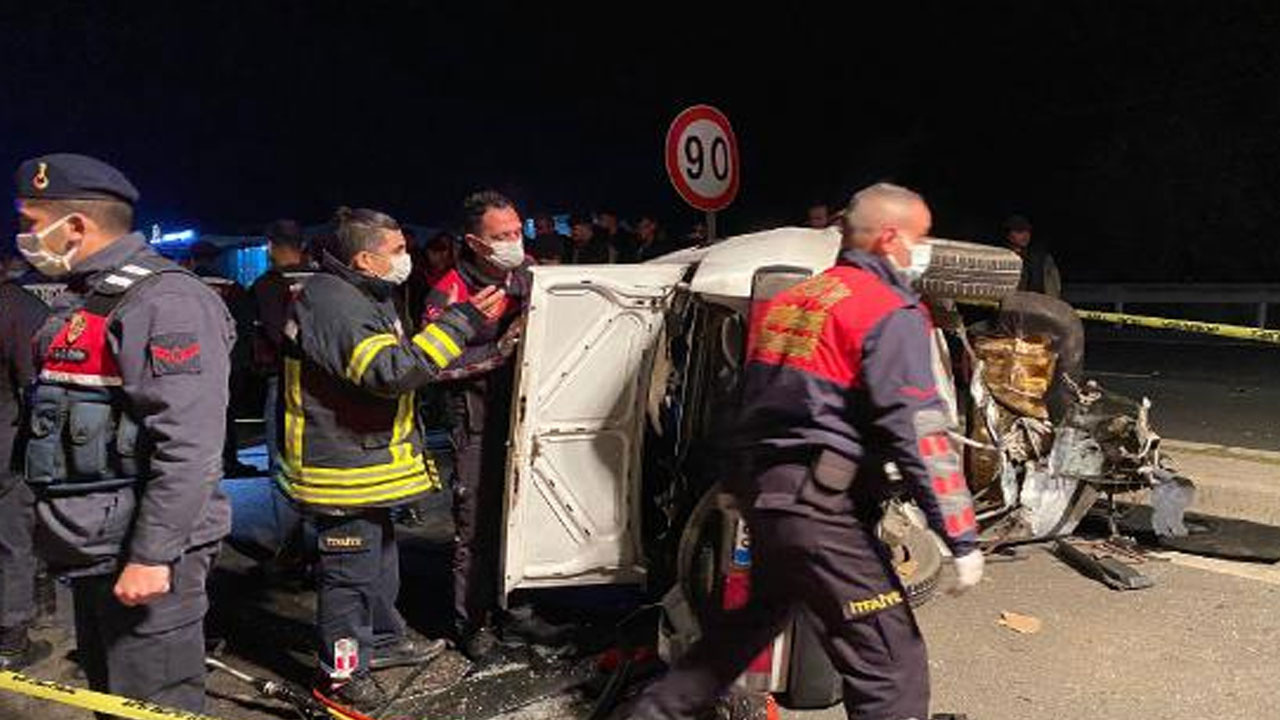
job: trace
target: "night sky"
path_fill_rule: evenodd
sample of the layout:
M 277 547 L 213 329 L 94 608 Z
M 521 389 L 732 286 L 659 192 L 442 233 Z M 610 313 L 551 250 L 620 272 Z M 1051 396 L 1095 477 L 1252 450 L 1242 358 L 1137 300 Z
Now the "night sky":
M 141 219 L 217 232 L 255 231 L 276 215 L 320 222 L 338 204 L 365 204 L 426 225 L 451 224 L 465 192 L 489 185 L 510 193 L 526 211 L 616 208 L 625 217 L 654 211 L 682 234 L 696 217 L 671 190 L 660 159 L 666 126 L 685 105 L 716 104 L 732 119 L 742 152 L 743 180 L 737 202 L 721 216 L 722 231 L 741 232 L 800 221 L 811 199 L 844 203 L 853 189 L 886 178 L 923 191 L 935 209 L 935 235 L 995 242 L 1003 216 L 1016 211 L 1032 216 L 1038 239 L 1049 242 L 1067 280 L 1279 281 L 1280 272 L 1280 2 L 844 3 L 839 13 L 797 3 L 765 3 L 759 12 L 701 4 L 595 3 L 590 11 L 532 2 L 517 10 L 488 2 L 415 3 L 39 2 L 0 5 L 0 167 L 13 168 L 22 158 L 51 151 L 86 152 L 118 164 L 143 191 Z

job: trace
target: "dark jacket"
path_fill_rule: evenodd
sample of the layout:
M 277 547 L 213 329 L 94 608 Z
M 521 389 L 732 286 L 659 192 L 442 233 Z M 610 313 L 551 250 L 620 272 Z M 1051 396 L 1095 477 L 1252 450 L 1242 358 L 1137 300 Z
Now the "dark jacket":
M 35 377 L 33 339 L 49 314 L 49 309 L 40 299 L 14 282 L 2 282 L 0 286 L 0 346 L 0 488 L 6 484 L 3 480 L 12 473 L 11 456 L 16 436 L 23 396 L 27 387 Z
M 462 258 L 458 267 L 435 284 L 428 296 L 423 321 L 427 323 L 440 316 L 452 302 L 468 299 L 489 285 L 500 285 L 506 292 L 506 303 L 498 319 L 484 322 L 467 344 L 457 366 L 444 373 L 439 388 L 446 416 L 455 433 L 486 437 L 493 446 L 505 442 L 513 391 L 513 364 L 510 360 L 515 345 L 511 337 L 520 330 L 519 324 L 527 308 L 531 280 L 528 263 L 500 278 L 486 277 L 470 258 Z
M 255 281 L 249 290 L 253 303 L 253 367 L 261 375 L 278 375 L 284 342 L 284 331 L 289 303 L 294 295 L 301 289 L 302 281 L 314 274 L 314 267 L 302 264 L 281 268 L 272 268 Z
M 441 486 L 434 460 L 425 452 L 415 413 L 414 390 L 436 379 L 444 369 L 457 361 L 482 318 L 470 303 L 455 303 L 413 337 L 405 335 L 392 299 L 394 285 L 365 276 L 326 256 L 320 272 L 305 281 L 289 312 L 279 406 L 282 454 L 277 482 L 294 501 L 322 512 L 342 512 L 361 508 L 390 506 L 409 502 Z
M 976 529 L 971 502 L 956 451 L 950 446 L 947 409 L 936 388 L 932 367 L 931 324 L 927 310 L 888 262 L 865 252 L 845 251 L 832 269 L 786 290 L 753 312 L 736 446 L 750 461 L 749 484 L 739 490 L 757 509 L 807 513 L 816 495 L 805 489 L 806 475 L 789 470 L 799 465 L 813 468 L 810 476 L 836 489 L 831 501 L 844 501 L 843 492 L 877 474 L 885 461 L 894 461 L 930 524 L 959 555 L 975 546 Z
M 68 543 L 97 538 L 100 563 L 90 570 L 108 573 L 118 560 L 154 565 L 172 565 L 184 551 L 219 541 L 230 529 L 230 506 L 219 488 L 230 353 L 236 335 L 224 304 L 199 279 L 156 254 L 140 233 L 118 239 L 76 267 L 37 340 L 41 367 L 35 396 L 45 387 L 109 390 L 116 411 L 127 416 L 138 427 L 137 447 L 147 447 L 135 486 L 116 491 L 48 498 L 37 492 L 38 533 Z M 72 347 L 93 338 L 95 321 L 85 322 L 88 305 L 113 296 L 112 309 L 100 326 L 98 346 Z M 104 452 L 115 452 L 117 444 L 104 440 Z M 122 557 L 108 557 L 113 546 Z M 29 457 L 25 474 L 32 479 Z
M 663 237 L 657 237 L 647 243 L 643 243 L 638 237 L 629 237 L 630 243 L 617 248 L 616 262 L 626 264 L 641 263 L 666 254 L 672 251 Z
M 1013 248 L 1021 255 L 1023 263 L 1018 289 L 1048 295 L 1055 298 L 1061 296 L 1061 277 L 1055 261 L 1050 253 L 1041 245 L 1033 243 L 1023 251 Z
M 526 245 L 527 253 L 540 263 L 559 263 L 563 261 L 563 256 L 570 241 L 567 237 L 555 232 L 535 236 Z
M 522 316 L 527 306 L 531 278 L 528 261 L 504 278 L 487 278 L 472 259 L 464 257 L 457 266 L 434 284 L 428 294 L 422 320 L 423 325 L 437 321 L 452 304 L 467 301 L 478 292 L 490 285 L 500 285 L 506 293 L 506 300 L 500 316 L 496 321 L 486 321 L 476 328 L 476 333 L 468 341 L 457 363 L 441 375 L 441 380 L 452 381 L 480 377 L 506 363 L 513 346 L 500 341 Z
M 613 262 L 613 249 L 598 230 L 586 244 L 579 245 L 571 239 L 565 243 L 564 250 L 560 261 L 565 264 L 607 264 Z

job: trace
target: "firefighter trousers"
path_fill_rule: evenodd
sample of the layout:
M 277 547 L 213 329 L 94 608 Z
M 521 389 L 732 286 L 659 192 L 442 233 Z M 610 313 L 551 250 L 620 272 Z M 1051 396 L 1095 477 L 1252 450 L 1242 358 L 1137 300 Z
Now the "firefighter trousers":
M 394 644 L 406 638 L 407 627 L 396 606 L 400 585 L 398 548 L 390 509 L 376 509 L 349 516 L 313 516 L 319 548 L 319 578 L 317 590 L 317 624 L 321 670 L 331 677 L 341 678 L 352 673 L 368 671 L 373 651 Z
M 859 720 L 903 720 L 928 718 L 929 684 L 925 646 L 903 589 L 890 564 L 884 546 L 851 514 L 752 511 L 747 517 L 751 538 L 751 593 L 746 607 L 723 613 L 672 671 L 643 694 L 635 717 L 668 720 L 690 719 L 709 706 L 777 635 L 787 627 L 800 607 L 806 607 L 817 621 L 817 632 L 842 681 L 844 702 L 849 717 Z

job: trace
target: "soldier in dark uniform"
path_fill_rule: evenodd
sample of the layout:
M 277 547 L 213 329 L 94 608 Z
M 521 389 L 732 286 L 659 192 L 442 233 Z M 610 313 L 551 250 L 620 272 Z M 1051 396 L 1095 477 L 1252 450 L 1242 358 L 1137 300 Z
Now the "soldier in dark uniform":
M 31 492 L 22 479 L 12 472 L 11 456 L 26 388 L 34 377 L 32 340 L 48 315 L 48 307 L 33 294 L 11 280 L 0 278 L 0 371 L 0 670 L 20 670 L 49 655 L 51 651 L 50 643 L 30 640 L 29 629 L 35 617 L 35 578 L 37 570 L 32 544 L 34 510 Z
M 743 609 L 726 613 L 667 676 L 646 692 L 634 710 L 634 718 L 673 720 L 693 717 L 729 685 L 786 625 L 799 605 L 806 606 L 818 620 L 825 649 L 842 678 L 847 716 L 861 720 L 923 720 L 928 716 L 929 686 L 925 647 L 900 582 L 872 528 L 877 481 L 887 460 L 895 463 L 932 528 L 947 542 L 956 558 L 957 590 L 976 584 L 983 573 L 973 509 L 959 460 L 947 434 L 950 421 L 932 375 L 929 314 L 906 281 L 920 260 L 931 216 L 921 197 L 904 188 L 880 183 L 856 194 L 846 217 L 843 251 L 832 269 L 780 293 L 752 315 L 741 412 L 731 450 L 740 463 L 725 480 L 743 508 L 752 535 L 751 598 Z
M 393 302 L 394 290 L 410 276 L 413 266 L 397 222 L 380 212 L 341 208 L 336 216 L 334 238 L 323 254 L 321 272 L 306 280 L 291 306 L 286 327 L 279 410 L 282 442 L 277 481 L 284 492 L 308 514 L 319 543 L 318 626 L 321 679 L 316 691 L 330 702 L 365 713 L 382 705 L 386 698 L 370 671 L 427 661 L 442 651 L 445 643 L 412 638 L 395 606 L 399 589 L 398 556 L 391 509 L 417 500 L 441 487 L 435 461 L 425 449 L 415 414 L 414 391 L 431 382 L 458 359 L 490 308 L 503 300 L 503 291 L 490 288 L 467 301 L 455 303 L 415 335 L 405 334 Z
M 51 568 L 72 578 L 77 642 L 91 688 L 192 711 L 204 708 L 204 620 L 207 607 L 205 581 L 218 547 L 229 528 L 229 505 L 219 489 L 229 354 L 235 335 L 225 307 L 196 277 L 156 253 L 141 234 L 130 232 L 138 192 L 119 171 L 94 158 L 59 153 L 26 161 L 17 170 L 18 247 L 34 268 L 69 285 L 37 338 L 38 371 L 17 451 L 36 501 L 36 548 Z
M 453 425 L 452 439 L 454 448 L 453 513 L 455 526 L 454 575 L 454 624 L 463 652 L 475 661 L 486 657 L 497 647 L 491 616 L 497 608 L 497 588 L 500 573 L 498 556 L 504 498 L 506 455 L 514 371 L 510 358 L 528 301 L 529 275 L 520 216 L 509 199 L 496 192 L 486 191 L 470 195 L 464 202 L 465 247 L 457 267 L 440 278 L 428 293 L 423 324 L 434 322 L 455 302 L 466 301 L 490 286 L 504 287 L 506 298 L 468 341 L 461 358 L 441 376 L 441 386 Z

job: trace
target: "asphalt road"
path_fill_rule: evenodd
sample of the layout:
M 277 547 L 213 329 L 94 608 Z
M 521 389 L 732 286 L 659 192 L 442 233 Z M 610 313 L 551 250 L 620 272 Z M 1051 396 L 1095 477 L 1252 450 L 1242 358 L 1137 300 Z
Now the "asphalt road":
M 1220 719 L 1280 720 L 1274 669 L 1280 665 L 1280 568 L 1188 559 L 1149 563 L 1143 568 L 1157 583 L 1152 589 L 1120 594 L 1082 577 L 1040 549 L 1026 549 L 1019 560 L 993 560 L 985 583 L 961 598 L 940 597 L 921 610 L 920 621 L 930 646 L 935 711 L 965 712 L 974 720 L 1126 720 L 1137 717 L 1165 720 Z M 1280 451 L 1280 347 L 1197 342 L 1164 336 L 1135 338 L 1130 332 L 1091 332 L 1087 372 L 1115 392 L 1152 398 L 1155 429 L 1171 439 Z M 306 589 L 268 582 L 229 552 L 215 583 L 215 628 L 231 637 L 226 657 L 246 670 L 303 682 L 310 676 L 308 646 L 314 598 Z M 442 630 L 448 579 L 445 550 L 450 533 L 443 506 L 407 566 L 402 604 L 416 628 L 430 634 Z M 271 720 L 290 717 L 280 706 L 254 700 L 244 687 L 222 676 L 210 681 L 210 714 L 225 720 Z M 38 717 L 59 720 L 88 719 L 87 713 L 0 694 L 0 719 Z M 65 629 L 52 626 L 39 634 L 57 642 L 58 654 L 31 670 L 36 675 L 82 685 L 66 655 L 73 644 Z M 524 720 L 582 717 L 580 706 L 563 700 L 542 703 L 507 717 Z M 1044 622 L 1040 632 L 1023 636 L 996 624 L 1002 610 L 1032 615 Z M 791 720 L 825 720 L 845 717 L 841 708 L 803 712 L 783 711 Z M 434 671 L 441 682 L 466 670 L 461 660 L 452 655 Z M 65 623 L 70 602 L 61 598 Z
M 1274 669 L 1280 664 L 1280 574 L 1271 567 L 1262 579 L 1251 579 L 1164 562 L 1149 563 L 1143 570 L 1157 582 L 1152 589 L 1122 593 L 1085 579 L 1041 549 L 1026 550 L 1022 560 L 993 562 L 982 585 L 960 598 L 942 597 L 923 607 L 918 615 L 930 649 L 934 712 L 966 712 L 972 720 L 1130 720 L 1135 717 L 1168 720 L 1236 719 L 1259 720 L 1280 718 Z M 1022 635 L 996 624 L 1003 610 L 1037 617 L 1044 624 L 1038 634 Z M 845 717 L 841 707 L 823 711 L 785 712 L 784 717 L 799 720 L 832 720 Z
M 1113 331 L 1092 329 L 1086 347 L 1086 373 L 1107 388 L 1134 398 L 1146 396 L 1153 401 L 1152 422 L 1158 434 L 1180 440 L 1275 451 L 1280 450 L 1280 346 L 1272 345 L 1216 342 L 1175 333 L 1155 334 L 1127 330 Z
M 1189 558 L 1148 561 L 1141 569 L 1157 582 L 1153 588 L 1121 594 L 1082 577 L 1041 548 L 1027 548 L 1017 558 L 993 558 L 983 584 L 962 597 L 939 596 L 918 612 L 929 645 L 934 711 L 965 712 L 974 720 L 1129 720 L 1136 717 L 1175 720 L 1280 718 L 1280 708 L 1275 699 L 1275 669 L 1280 663 L 1280 568 Z M 232 632 L 225 658 L 248 671 L 302 682 L 309 676 L 309 623 L 315 598 L 310 592 L 277 582 L 269 583 L 229 552 L 215 587 L 216 625 Z M 441 523 L 411 550 L 417 571 L 406 579 L 413 588 L 401 602 L 416 627 L 430 631 L 443 606 L 430 598 L 441 594 L 445 524 Z M 209 713 L 224 720 L 277 720 L 291 716 L 279 705 L 257 701 L 247 689 L 224 676 L 211 678 Z M 0 694 L 0 718 L 42 717 L 51 720 L 88 720 L 83 712 Z M 58 641 L 59 655 L 31 670 L 34 675 L 81 684 L 65 654 L 73 645 L 63 628 L 42 629 L 41 635 Z M 585 717 L 582 704 L 559 698 L 507 716 L 509 720 L 548 720 Z M 1044 624 L 1039 633 L 1024 636 L 996 624 L 1003 610 L 1034 616 Z M 423 682 L 445 682 L 467 670 L 460 658 L 450 655 Z M 834 720 L 845 716 L 840 707 L 817 711 L 783 712 L 790 720 Z M 423 714 L 422 720 L 447 720 Z

